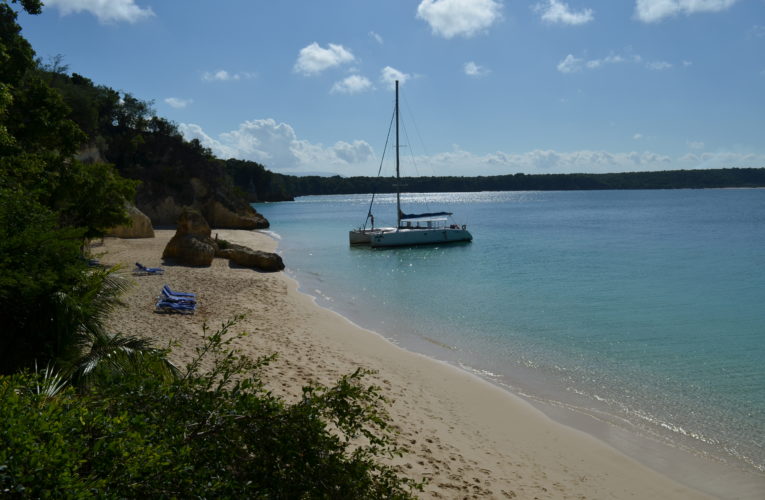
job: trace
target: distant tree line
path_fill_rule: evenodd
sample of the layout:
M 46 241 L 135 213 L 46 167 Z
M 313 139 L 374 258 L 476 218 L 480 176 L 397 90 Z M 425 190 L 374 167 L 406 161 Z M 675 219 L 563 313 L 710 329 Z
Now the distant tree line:
M 402 192 L 455 192 L 510 191 L 585 190 L 657 189 L 686 189 L 765 187 L 765 168 L 728 168 L 726 169 L 684 170 L 593 174 L 589 173 L 561 174 L 525 174 L 521 173 L 505 175 L 468 177 L 447 176 L 441 177 L 404 177 L 399 182 Z M 227 160 L 226 166 L 237 187 L 246 193 L 250 201 L 286 201 L 296 196 L 315 195 L 381 193 L 395 192 L 397 182 L 394 177 L 348 177 L 294 176 L 275 173 L 254 162 L 238 160 Z

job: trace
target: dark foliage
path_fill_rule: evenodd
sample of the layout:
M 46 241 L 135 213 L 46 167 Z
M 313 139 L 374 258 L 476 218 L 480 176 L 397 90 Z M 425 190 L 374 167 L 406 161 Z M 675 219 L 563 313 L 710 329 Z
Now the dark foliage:
M 0 377 L 0 494 L 5 497 L 140 498 L 412 498 L 413 483 L 397 477 L 393 469 L 375 462 L 381 457 L 398 453 L 378 389 L 363 385 L 363 370 L 344 377 L 333 387 L 305 386 L 301 401 L 290 404 L 266 391 L 259 375 L 272 357 L 252 361 L 229 349 L 231 322 L 207 337 L 183 375 L 171 383 L 137 374 L 112 380 L 79 394 L 70 389 L 53 397 L 38 389 L 40 382 L 27 376 Z M 212 371 L 200 371 L 204 358 L 214 358 Z
M 452 192 L 566 190 L 647 189 L 684 189 L 750 187 L 765 187 L 765 168 L 731 168 L 726 169 L 690 170 L 596 174 L 543 174 L 533 175 L 519 174 L 495 176 L 461 177 L 408 177 L 401 180 L 402 192 Z M 230 160 L 226 163 L 238 186 L 252 196 L 253 201 L 287 201 L 296 196 L 340 194 L 387 193 L 395 192 L 395 177 L 348 177 L 290 176 L 273 173 L 256 163 Z

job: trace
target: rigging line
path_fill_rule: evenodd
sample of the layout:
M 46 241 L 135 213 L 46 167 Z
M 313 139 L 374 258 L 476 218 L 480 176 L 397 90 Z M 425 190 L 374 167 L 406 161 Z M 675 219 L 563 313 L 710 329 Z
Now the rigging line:
M 395 109 L 392 114 L 387 135 L 381 158 L 380 165 L 378 169 L 377 177 L 379 178 L 380 176 L 384 161 L 386 151 L 387 151 L 389 141 L 392 129 L 395 116 Z M 371 212 L 374 201 L 376 194 L 376 187 L 372 194 L 372 198 L 371 198 L 366 219 L 363 226 L 363 229 L 366 229 L 366 224 L 372 214 Z
M 433 166 L 432 157 L 429 153 L 421 134 L 418 125 L 405 94 L 402 93 L 400 97 L 408 114 L 409 119 L 413 124 L 416 137 L 419 141 L 418 148 L 419 146 L 422 150 L 421 158 L 430 170 L 430 175 L 435 178 L 437 176 L 435 168 Z M 416 163 L 412 146 L 409 149 L 416 173 L 420 176 L 420 173 Z M 431 207 L 426 196 L 424 203 L 428 212 L 434 211 Z M 407 139 L 407 143 L 411 145 L 412 143 L 409 139 L 407 130 L 403 121 L 404 133 Z M 453 221 L 455 220 L 452 216 L 448 217 Z
M 414 131 L 416 135 L 416 137 L 419 141 L 419 145 L 422 149 L 422 156 L 430 169 L 430 175 L 434 177 L 436 176 L 435 170 L 430 159 L 431 157 L 420 132 L 417 122 L 407 99 L 405 95 L 401 95 L 403 100 L 409 116 L 412 123 L 414 127 Z
M 408 117 L 414 125 L 414 128 L 420 142 L 420 145 L 425 153 L 425 161 L 430 168 L 431 176 L 435 178 L 435 173 L 431 163 L 429 162 L 429 158 L 416 121 L 409 105 L 408 101 L 405 96 L 401 96 L 408 113 Z M 418 176 L 421 176 L 414 153 L 413 148 L 409 146 L 409 154 L 415 171 Z M 404 121 L 402 120 L 401 122 L 407 144 L 411 144 L 408 134 L 408 130 Z M 424 198 L 425 212 L 433 212 L 427 196 Z

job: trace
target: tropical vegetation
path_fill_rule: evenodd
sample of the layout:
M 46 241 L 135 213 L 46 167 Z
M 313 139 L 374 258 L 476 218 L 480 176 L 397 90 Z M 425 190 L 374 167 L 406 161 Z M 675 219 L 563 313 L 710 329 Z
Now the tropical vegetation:
M 37 15 L 43 6 L 39 0 L 0 0 L 0 498 L 410 498 L 417 485 L 396 475 L 394 468 L 380 464 L 380 458 L 400 453 L 378 388 L 364 384 L 365 371 L 356 371 L 331 386 L 308 385 L 297 402 L 289 403 L 265 389 L 262 375 L 272 357 L 249 360 L 231 348 L 233 320 L 211 334 L 205 326 L 205 340 L 188 366 L 179 369 L 168 361 L 169 350 L 155 348 L 147 339 L 110 332 L 107 320 L 127 285 L 115 268 L 101 268 L 87 252 L 87 241 L 126 221 L 125 205 L 135 199 L 139 178 L 145 193 L 178 180 L 178 169 L 187 167 L 208 176 L 223 172 L 224 166 L 197 142 L 184 142 L 173 125 L 152 115 L 149 104 L 94 84 L 83 76 L 66 74 L 58 59 L 48 66 L 34 59 L 34 50 L 21 34 L 15 7 Z M 77 152 L 107 142 L 111 163 L 77 160 Z M 219 188 L 223 196 L 237 196 L 232 183 Z

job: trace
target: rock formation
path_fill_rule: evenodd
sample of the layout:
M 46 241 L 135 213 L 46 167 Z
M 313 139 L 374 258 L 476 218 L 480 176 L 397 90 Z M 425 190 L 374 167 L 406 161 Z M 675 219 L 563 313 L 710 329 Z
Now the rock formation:
M 177 228 L 176 233 L 166 246 L 163 255 L 163 259 L 171 259 L 180 264 L 192 266 L 210 266 L 214 257 L 226 258 L 239 265 L 263 271 L 270 272 L 283 270 L 285 266 L 280 256 L 274 253 L 260 251 L 251 249 L 247 247 L 223 242 L 219 245 L 217 241 L 211 238 L 211 229 L 204 217 L 197 211 L 190 209 L 184 209 L 177 221 Z
M 204 198 L 192 200 L 190 204 L 186 205 L 171 196 L 167 196 L 160 199 L 149 200 L 139 200 L 139 206 L 156 226 L 173 226 L 185 208 L 199 211 L 204 218 L 214 227 L 224 229 L 264 229 L 269 227 L 269 222 L 260 214 L 248 206 L 243 206 L 237 211 L 232 210 L 223 205 L 218 199 L 208 198 L 206 202 Z
M 178 218 L 176 233 L 166 246 L 162 255 L 162 259 L 172 259 L 178 263 L 193 266 L 209 266 L 218 249 L 217 244 L 210 236 L 211 230 L 207 222 L 199 212 L 189 209 L 185 209 Z
M 284 269 L 284 264 L 281 258 L 278 254 L 251 249 L 242 245 L 229 244 L 227 248 L 219 250 L 217 256 L 226 258 L 235 263 L 242 266 L 257 269 L 262 271 L 271 272 L 280 271 Z
M 131 221 L 129 225 L 121 225 L 107 230 L 106 234 L 110 236 L 115 236 L 121 238 L 154 238 L 154 231 L 150 219 L 136 207 L 132 205 L 127 205 L 126 210 Z
M 236 229 L 264 229 L 269 227 L 269 223 L 263 216 L 252 210 L 248 213 L 236 213 L 222 205 L 220 201 L 213 200 L 205 205 L 203 213 L 212 226 L 217 228 Z

